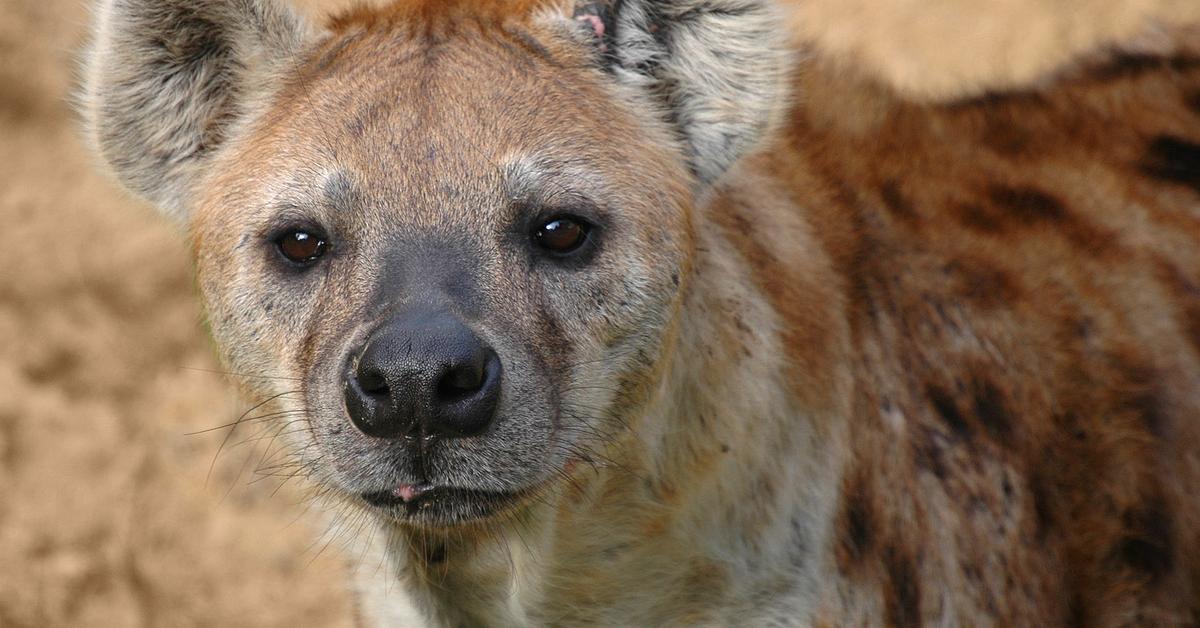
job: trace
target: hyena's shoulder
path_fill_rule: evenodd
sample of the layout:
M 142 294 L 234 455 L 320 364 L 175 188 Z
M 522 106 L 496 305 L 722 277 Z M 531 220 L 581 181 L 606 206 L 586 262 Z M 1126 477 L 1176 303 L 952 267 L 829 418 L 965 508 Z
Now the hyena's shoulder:
M 854 381 L 851 466 L 842 484 L 836 555 L 843 608 L 876 609 L 898 626 L 949 617 L 991 618 L 1012 625 L 1073 620 L 1085 625 L 1136 620 L 1156 625 L 1197 618 L 1195 573 L 1200 566 L 1200 471 L 1194 453 L 1200 445 L 1200 55 L 1184 52 L 1167 56 L 1118 55 L 1047 87 L 940 105 L 901 103 L 873 86 L 845 84 L 814 68 L 800 82 L 805 98 L 780 132 L 780 140 L 752 163 L 774 176 L 815 224 L 845 299 L 851 327 Z M 757 249 L 776 219 L 745 216 L 732 192 L 711 207 L 724 218 L 747 263 L 773 266 L 761 282 L 801 282 Z M 785 346 L 801 360 L 806 347 Z

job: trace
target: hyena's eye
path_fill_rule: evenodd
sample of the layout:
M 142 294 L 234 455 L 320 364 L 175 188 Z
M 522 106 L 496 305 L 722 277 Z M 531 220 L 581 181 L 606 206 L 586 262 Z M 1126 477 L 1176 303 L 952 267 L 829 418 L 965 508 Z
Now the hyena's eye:
M 535 243 L 541 248 L 555 255 L 568 255 L 579 250 L 587 243 L 591 225 L 580 219 L 572 217 L 557 217 L 543 223 L 534 230 L 533 237 Z
M 281 255 L 289 261 L 296 264 L 307 265 L 314 262 L 324 255 L 328 246 L 326 237 L 318 231 L 307 229 L 294 229 L 286 232 L 274 241 Z

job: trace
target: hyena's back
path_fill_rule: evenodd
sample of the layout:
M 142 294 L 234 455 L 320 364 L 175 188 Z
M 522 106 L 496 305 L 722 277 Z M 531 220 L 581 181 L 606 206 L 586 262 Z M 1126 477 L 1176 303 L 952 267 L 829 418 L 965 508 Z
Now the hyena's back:
M 785 124 L 786 150 L 768 150 L 752 163 L 791 188 L 829 251 L 849 316 L 854 356 L 853 466 L 842 483 L 836 559 L 845 597 L 881 600 L 886 617 L 900 625 L 950 616 L 1092 625 L 1136 621 L 1159 626 L 1196 618 L 1200 476 L 1200 74 L 1200 56 L 1123 56 L 1046 90 L 994 95 L 952 105 L 911 105 L 813 70 L 800 84 L 806 99 Z M 792 324 L 803 327 L 803 295 L 788 291 L 788 267 L 768 247 L 775 221 L 747 214 L 741 190 L 727 193 L 711 209 Z M 787 347 L 801 361 L 806 346 Z

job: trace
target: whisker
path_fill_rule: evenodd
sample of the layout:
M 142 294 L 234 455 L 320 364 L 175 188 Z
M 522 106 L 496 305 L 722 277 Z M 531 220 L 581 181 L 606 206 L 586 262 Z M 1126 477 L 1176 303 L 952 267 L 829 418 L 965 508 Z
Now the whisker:
M 302 381 L 302 378 L 277 376 L 259 375 L 220 370 L 191 367 L 180 367 L 182 370 L 222 375 L 246 379 L 254 379 L 284 381 Z
M 207 486 L 212 474 L 217 459 L 232 435 L 240 423 L 253 412 L 267 404 L 288 395 L 297 394 L 302 391 L 295 390 L 293 391 L 288 391 L 274 395 L 251 407 L 235 420 L 218 447 L 209 466 L 208 471 L 206 475 L 205 486 Z

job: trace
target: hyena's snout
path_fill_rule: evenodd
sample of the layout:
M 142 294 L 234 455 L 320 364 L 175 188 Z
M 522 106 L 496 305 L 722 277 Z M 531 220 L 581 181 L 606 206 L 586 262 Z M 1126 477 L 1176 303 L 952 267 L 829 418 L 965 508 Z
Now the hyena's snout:
M 366 435 L 382 439 L 474 436 L 485 432 L 495 417 L 501 394 L 502 365 L 498 355 L 455 315 L 441 309 L 418 309 L 399 313 L 386 320 L 370 335 L 357 356 L 353 358 L 345 375 L 345 403 L 352 422 Z

